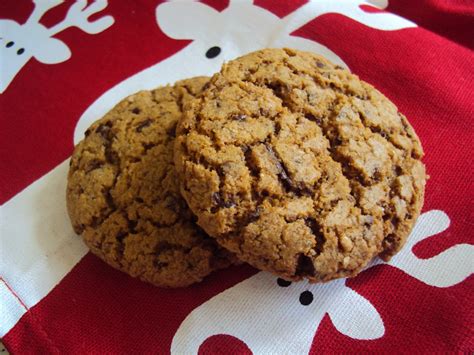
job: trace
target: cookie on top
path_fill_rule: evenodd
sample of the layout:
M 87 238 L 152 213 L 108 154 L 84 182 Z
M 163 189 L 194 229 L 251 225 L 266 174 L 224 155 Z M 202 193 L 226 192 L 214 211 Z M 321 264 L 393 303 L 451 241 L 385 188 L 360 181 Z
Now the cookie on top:
M 375 88 L 344 69 L 315 54 L 289 49 L 264 49 L 225 63 L 220 72 L 214 75 L 203 94 L 191 101 L 178 126 L 175 144 L 175 164 L 181 183 L 181 193 L 198 219 L 198 224 L 221 245 L 255 267 L 272 272 L 288 280 L 308 279 L 311 283 L 356 275 L 376 255 L 387 260 L 402 247 L 421 210 L 426 176 L 422 159 L 423 153 L 419 139 L 404 115 L 399 112 L 396 106 Z

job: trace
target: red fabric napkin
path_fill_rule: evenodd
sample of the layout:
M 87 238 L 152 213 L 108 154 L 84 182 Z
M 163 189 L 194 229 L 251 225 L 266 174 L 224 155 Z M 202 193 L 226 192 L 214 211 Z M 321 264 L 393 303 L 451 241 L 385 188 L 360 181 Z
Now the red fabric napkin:
M 474 297 L 473 194 L 474 42 L 474 5 L 472 1 L 422 0 L 358 1 L 354 0 L 278 1 L 227 1 L 209 0 L 198 3 L 117 0 L 111 1 L 7 0 L 0 2 L 0 336 L 11 353 L 238 353 L 395 352 L 474 351 Z M 357 277 L 314 286 L 304 282 L 281 286 L 276 277 L 243 265 L 215 273 L 201 283 L 185 289 L 168 290 L 153 287 L 114 270 L 89 253 L 72 231 L 65 211 L 64 192 L 69 155 L 86 127 L 126 95 L 194 75 L 211 75 L 225 61 L 259 48 L 285 46 L 317 51 L 346 66 L 387 95 L 410 120 L 422 140 L 429 179 L 423 212 L 405 248 L 389 264 L 377 261 Z M 222 49 L 216 57 L 208 54 L 211 47 Z

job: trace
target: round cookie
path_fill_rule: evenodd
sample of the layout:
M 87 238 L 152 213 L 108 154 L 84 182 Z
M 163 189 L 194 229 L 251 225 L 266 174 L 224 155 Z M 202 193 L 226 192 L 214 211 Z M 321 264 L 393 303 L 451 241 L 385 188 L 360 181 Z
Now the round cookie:
M 184 104 L 199 93 L 209 78 L 199 77 L 179 82 L 174 86 L 163 87 L 152 91 L 143 91 L 126 98 L 86 131 L 84 140 L 77 145 L 71 158 L 67 189 L 67 203 L 69 215 L 76 233 L 80 234 L 91 251 L 109 264 L 133 276 L 156 285 L 166 287 L 181 287 L 197 282 L 214 270 L 229 266 L 233 257 L 226 250 L 220 247 L 192 222 L 195 218 L 180 195 L 173 162 L 173 144 L 176 125 Z
M 198 217 L 198 224 L 221 244 L 241 259 L 260 269 L 271 271 L 288 280 L 307 278 L 311 283 L 356 275 L 376 254 L 387 260 L 402 247 L 422 208 L 425 180 L 425 168 L 420 160 L 423 152 L 418 138 L 407 120 L 388 99 L 373 87 L 344 69 L 315 54 L 288 49 L 265 49 L 241 57 L 224 65 L 219 73 L 214 75 L 202 96 L 192 102 L 178 125 L 175 146 L 175 166 L 182 182 L 181 191 L 191 209 Z

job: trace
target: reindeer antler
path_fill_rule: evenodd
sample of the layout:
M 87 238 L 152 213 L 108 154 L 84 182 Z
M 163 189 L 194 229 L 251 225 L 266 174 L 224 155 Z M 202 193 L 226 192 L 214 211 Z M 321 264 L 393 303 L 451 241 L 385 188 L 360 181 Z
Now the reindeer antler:
M 417 243 L 429 238 L 433 235 L 440 233 L 447 229 L 450 223 L 449 217 L 442 211 L 436 210 L 432 210 L 421 215 L 418 220 L 406 245 L 388 264 L 401 270 L 413 277 L 429 285 L 439 287 L 449 287 L 462 281 L 474 272 L 474 246 L 469 244 L 458 244 L 449 248 L 437 255 L 427 259 L 420 259 L 413 253 L 412 249 Z
M 38 22 L 41 17 L 50 9 L 62 3 L 65 0 L 33 0 L 33 2 L 35 6 L 33 11 L 27 21 L 27 23 L 33 23 Z
M 385 9 L 388 5 L 388 0 L 367 0 L 368 4 L 376 7 L 380 9 Z
M 253 0 L 229 0 L 229 7 L 236 5 L 242 5 L 244 3 L 251 4 L 249 5 L 253 4 Z
M 371 13 L 363 11 L 360 7 L 362 5 L 376 6 L 383 9 L 386 5 L 387 1 L 381 0 L 369 0 L 369 2 L 357 0 L 341 0 L 337 1 L 331 0 L 323 0 L 319 1 L 310 1 L 282 19 L 286 24 L 287 32 L 291 33 L 310 21 L 323 14 L 334 13 L 344 15 L 370 27 L 381 30 L 394 30 L 413 27 L 417 25 L 410 21 L 391 13 Z
M 71 6 L 64 20 L 48 30 L 53 35 L 69 27 L 77 27 L 90 34 L 95 34 L 107 28 L 113 24 L 114 20 L 112 16 L 105 16 L 93 22 L 88 21 L 88 19 L 91 15 L 101 11 L 107 6 L 107 0 L 98 0 L 87 7 L 87 0 L 79 0 Z

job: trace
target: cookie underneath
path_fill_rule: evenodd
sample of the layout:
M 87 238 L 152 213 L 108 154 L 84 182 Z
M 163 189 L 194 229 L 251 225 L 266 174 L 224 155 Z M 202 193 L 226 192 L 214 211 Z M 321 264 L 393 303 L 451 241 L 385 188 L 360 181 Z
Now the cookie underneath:
M 87 130 L 83 141 L 75 148 L 70 164 L 67 189 L 67 207 L 75 232 L 80 234 L 91 251 L 112 266 L 140 279 L 162 287 L 181 287 L 200 281 L 214 270 L 228 266 L 233 258 L 228 252 L 221 248 L 192 222 L 194 218 L 180 194 L 173 165 L 173 145 L 176 125 L 185 103 L 200 93 L 208 78 L 201 77 L 178 82 L 175 86 L 159 88 L 153 91 L 142 91 L 125 99 Z
M 252 53 L 225 64 L 220 73 L 213 76 L 206 91 L 192 103 L 178 127 L 175 148 L 176 169 L 182 181 L 182 193 L 204 230 L 241 259 L 260 269 L 270 271 L 288 280 L 308 279 L 315 282 L 356 275 L 377 254 L 387 260 L 402 247 L 421 210 L 426 176 L 421 160 L 423 152 L 418 138 L 407 120 L 388 99 L 377 90 L 348 71 L 315 54 L 287 49 L 267 49 Z

